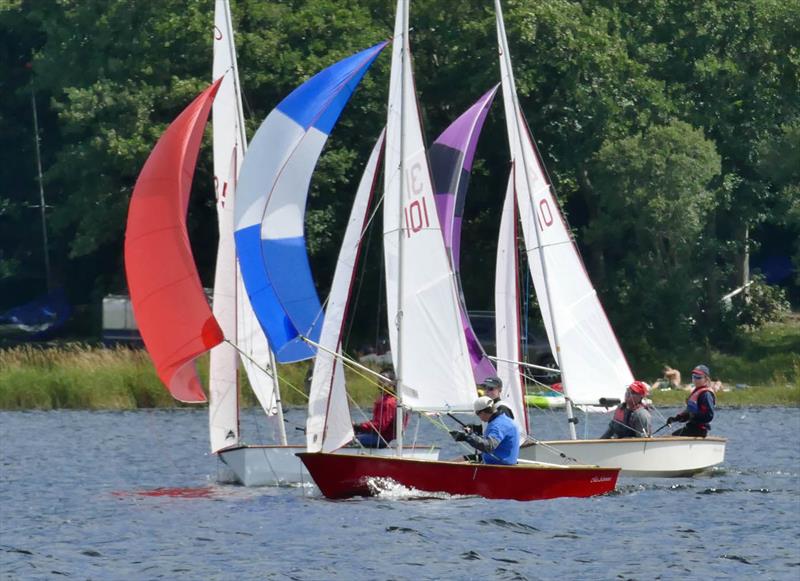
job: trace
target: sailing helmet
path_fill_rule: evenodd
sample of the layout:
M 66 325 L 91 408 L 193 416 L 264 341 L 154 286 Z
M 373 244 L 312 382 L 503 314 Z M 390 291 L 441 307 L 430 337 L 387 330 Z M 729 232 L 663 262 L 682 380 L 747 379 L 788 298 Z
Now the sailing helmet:
M 485 396 L 481 396 L 475 400 L 474 405 L 474 410 L 476 413 L 484 411 L 492 412 L 494 411 L 493 402 L 492 398 Z
M 503 386 L 502 380 L 498 377 L 494 376 L 489 376 L 483 380 L 479 385 L 485 389 L 496 389 L 501 390 Z
M 628 385 L 628 389 L 631 393 L 639 395 L 643 397 L 648 395 L 648 389 L 647 384 L 641 381 L 637 380 Z

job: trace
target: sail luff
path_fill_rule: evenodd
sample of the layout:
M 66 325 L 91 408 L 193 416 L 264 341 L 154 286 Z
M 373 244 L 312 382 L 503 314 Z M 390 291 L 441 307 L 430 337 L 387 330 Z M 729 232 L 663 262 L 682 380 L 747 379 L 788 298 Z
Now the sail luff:
M 367 226 L 370 203 L 377 181 L 378 170 L 386 131 L 382 131 L 372 151 L 359 184 L 337 260 L 320 338 L 320 344 L 314 364 L 310 389 L 306 434 L 308 452 L 331 452 L 347 444 L 353 437 L 353 432 L 346 393 L 342 361 L 334 353 L 341 354 L 342 335 L 348 312 L 348 305 L 354 282 L 364 232 Z
M 386 169 L 384 204 L 384 248 L 387 290 L 387 314 L 391 347 L 398 381 L 398 392 L 404 406 L 419 410 L 470 409 L 476 394 L 459 314 L 455 277 L 445 248 L 435 204 L 431 176 L 424 144 L 409 55 L 406 21 L 407 3 L 398 0 L 395 27 L 387 122 Z
M 242 360 L 252 389 L 265 412 L 269 415 L 280 413 L 274 364 L 270 366 L 272 374 L 266 374 L 257 366 L 271 361 L 271 353 L 265 337 L 259 328 L 247 296 L 243 289 L 235 253 L 233 234 L 234 206 L 238 176 L 246 148 L 246 141 L 230 7 L 228 0 L 216 0 L 215 9 L 213 76 L 224 78 L 212 109 L 213 121 L 214 182 L 216 191 L 219 234 L 214 284 L 213 311 L 230 343 L 224 343 L 214 348 L 210 354 L 209 389 L 209 428 L 212 453 L 227 447 L 238 445 L 240 437 L 239 424 L 239 356 L 237 349 L 243 354 Z
M 521 361 L 521 340 L 518 291 L 519 287 L 516 225 L 514 172 L 512 167 L 507 187 L 502 210 L 498 241 L 495 283 L 495 310 L 497 361 L 497 373 L 503 383 L 502 397 L 511 408 L 514 414 L 514 418 L 522 435 L 527 435 L 529 430 L 526 405 L 524 399 L 524 382 L 520 366 L 517 362 Z
M 520 108 L 516 92 L 500 2 L 495 0 L 504 104 L 512 158 L 515 166 L 519 210 L 531 273 L 552 351 L 562 375 L 562 383 L 569 403 L 597 404 L 600 398 L 621 398 L 625 388 L 632 380 L 632 374 L 588 276 L 573 239 L 556 199 Z

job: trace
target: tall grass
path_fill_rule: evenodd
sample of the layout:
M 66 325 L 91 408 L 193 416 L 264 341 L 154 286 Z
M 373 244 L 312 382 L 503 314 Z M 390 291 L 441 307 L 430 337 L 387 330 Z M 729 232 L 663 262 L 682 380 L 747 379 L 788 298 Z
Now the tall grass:
M 786 385 L 780 386 L 757 387 L 733 389 L 716 393 L 716 401 L 718 406 L 741 407 L 775 406 L 800 407 L 800 385 Z M 654 404 L 662 410 L 669 407 L 682 408 L 689 393 L 688 391 L 666 390 L 668 391 L 655 391 L 652 396 Z
M 75 343 L 52 347 L 22 346 L 0 351 L 0 409 L 125 409 L 181 406 L 168 393 L 158 378 L 146 351 L 121 347 L 110 349 Z M 711 366 L 712 376 L 730 387 L 756 386 L 751 389 L 734 389 L 718 394 L 720 405 L 800 405 L 800 316 L 795 314 L 742 336 L 735 354 L 710 351 L 693 356 L 691 362 L 681 366 L 682 371 L 701 361 Z M 307 392 L 305 381 L 310 362 L 278 366 L 283 405 L 307 405 Z M 380 392 L 373 378 L 361 371 L 348 369 L 346 373 L 349 395 L 355 404 L 368 407 Z M 684 392 L 657 392 L 655 401 L 662 405 L 681 405 L 686 396 Z M 241 391 L 241 400 L 245 406 L 258 405 L 245 381 Z M 208 358 L 204 357 L 197 363 L 202 382 L 207 386 Z
M 14 410 L 31 409 L 99 409 L 112 410 L 183 406 L 172 398 L 158 378 L 148 355 L 144 350 L 121 347 L 105 348 L 75 343 L 43 348 L 27 345 L 0 351 L 0 409 Z M 307 405 L 307 391 L 305 380 L 311 363 L 305 362 L 279 366 L 278 373 L 284 405 Z M 368 405 L 378 394 L 377 383 L 362 372 L 347 369 L 348 392 L 353 401 L 360 405 Z M 242 374 L 244 379 L 240 397 L 245 406 L 258 405 L 246 381 L 246 375 Z M 203 386 L 208 384 L 208 357 L 202 357 L 197 364 Z
M 51 348 L 24 346 L 0 351 L 0 409 L 130 409 L 140 407 L 167 407 L 177 405 L 162 386 L 148 357 L 143 351 L 124 348 L 107 349 L 91 347 L 84 344 L 68 344 Z

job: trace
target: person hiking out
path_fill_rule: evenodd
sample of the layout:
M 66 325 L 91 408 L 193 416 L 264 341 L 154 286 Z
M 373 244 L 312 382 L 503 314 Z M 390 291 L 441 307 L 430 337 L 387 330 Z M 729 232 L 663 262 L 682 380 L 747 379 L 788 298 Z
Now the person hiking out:
M 491 396 L 481 396 L 474 403 L 475 412 L 482 422 L 488 422 L 483 436 L 478 436 L 467 426 L 464 431 L 457 430 L 449 432 L 456 442 L 465 442 L 481 452 L 481 461 L 486 464 L 516 465 L 518 459 L 520 442 L 518 429 L 514 421 L 503 412 L 495 409 Z

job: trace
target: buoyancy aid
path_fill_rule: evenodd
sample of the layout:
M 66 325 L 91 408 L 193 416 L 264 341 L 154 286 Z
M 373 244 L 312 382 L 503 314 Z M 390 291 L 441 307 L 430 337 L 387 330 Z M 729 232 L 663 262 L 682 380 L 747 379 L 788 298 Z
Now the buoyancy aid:
M 692 416 L 690 421 L 702 426 L 706 426 L 713 418 L 714 413 L 713 406 L 715 402 L 715 397 L 714 392 L 709 386 L 703 386 L 694 390 L 686 400 L 686 408 Z M 710 397 L 711 407 L 709 410 L 701 410 L 699 402 L 700 396 L 708 391 Z M 695 417 L 702 416 L 702 419 Z

